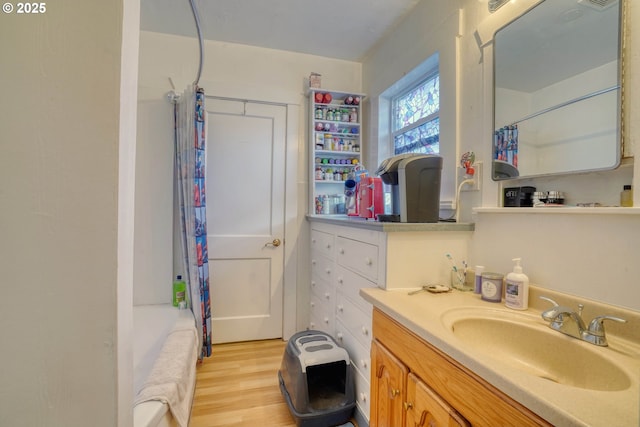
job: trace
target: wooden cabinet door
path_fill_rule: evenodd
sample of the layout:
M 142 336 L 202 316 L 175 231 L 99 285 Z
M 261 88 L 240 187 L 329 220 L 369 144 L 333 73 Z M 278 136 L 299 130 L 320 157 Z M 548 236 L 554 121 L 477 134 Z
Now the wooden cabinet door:
M 400 427 L 404 425 L 404 416 L 403 403 L 406 397 L 406 381 L 408 370 L 404 364 L 379 343 L 374 340 L 371 345 L 372 372 L 371 375 L 371 408 L 370 427 Z
M 470 424 L 456 411 L 421 380 L 411 372 L 408 377 L 407 386 L 407 405 L 406 422 L 405 427 L 470 427 Z

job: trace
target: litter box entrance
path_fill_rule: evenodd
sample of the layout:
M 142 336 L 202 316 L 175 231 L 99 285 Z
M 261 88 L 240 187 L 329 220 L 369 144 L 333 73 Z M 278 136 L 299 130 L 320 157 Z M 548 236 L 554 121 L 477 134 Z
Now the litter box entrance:
M 341 361 L 306 367 L 309 402 L 309 406 L 314 410 L 324 410 L 339 407 L 345 405 L 346 401 L 346 382 L 345 384 L 347 366 L 345 361 Z

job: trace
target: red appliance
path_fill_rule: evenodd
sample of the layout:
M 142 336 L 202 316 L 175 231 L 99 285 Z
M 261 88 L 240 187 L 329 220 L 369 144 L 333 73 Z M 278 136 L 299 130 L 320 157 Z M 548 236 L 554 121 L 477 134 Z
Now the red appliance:
M 384 214 L 384 207 L 383 184 L 381 178 L 377 177 L 364 177 L 360 180 L 357 191 L 358 209 L 360 218 L 377 218 L 377 215 Z

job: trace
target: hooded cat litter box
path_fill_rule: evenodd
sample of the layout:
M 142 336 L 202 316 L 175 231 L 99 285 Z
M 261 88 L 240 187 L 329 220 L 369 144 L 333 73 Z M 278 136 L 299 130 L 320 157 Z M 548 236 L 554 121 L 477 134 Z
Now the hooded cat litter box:
M 348 354 L 345 349 L 339 346 L 332 337 L 323 332 L 311 330 L 295 333 L 288 342 L 278 374 L 281 391 L 294 418 L 298 427 L 322 427 L 335 426 L 350 420 L 355 404 L 353 378 Z

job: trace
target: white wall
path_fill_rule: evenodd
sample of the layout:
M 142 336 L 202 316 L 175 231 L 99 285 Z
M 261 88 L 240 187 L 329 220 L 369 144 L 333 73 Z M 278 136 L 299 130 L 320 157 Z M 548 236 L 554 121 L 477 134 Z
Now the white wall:
M 285 303 L 299 307 L 295 321 L 298 329 L 307 324 L 308 274 L 306 267 L 308 240 L 305 216 L 307 208 L 308 177 L 307 126 L 307 78 L 312 71 L 322 74 L 322 88 L 361 92 L 361 64 L 353 62 L 235 44 L 206 41 L 205 46 L 205 60 L 200 84 L 208 95 L 233 98 L 276 102 L 289 104 L 288 128 L 287 215 L 287 244 L 285 256 L 285 286 L 293 286 L 293 291 L 285 287 Z M 148 32 L 142 32 L 140 37 L 138 150 L 136 168 L 140 172 L 137 184 L 135 275 L 134 297 L 136 304 L 166 302 L 170 301 L 173 264 L 172 251 L 172 180 L 173 154 L 172 107 L 164 96 L 171 90 L 170 77 L 179 92 L 195 79 L 198 63 L 198 44 L 196 39 Z
M 127 77 L 134 73 L 135 43 L 126 49 L 127 58 L 121 63 L 124 33 L 130 35 L 138 29 L 137 1 L 115 2 L 62 0 L 48 4 L 45 14 L 26 16 L 3 13 L 0 19 L 0 51 L 2 55 L 2 100 L 0 104 L 0 205 L 0 268 L 3 278 L 3 297 L 0 303 L 0 361 L 0 426 L 125 426 L 131 407 L 119 408 L 118 390 L 132 388 L 127 360 L 132 343 L 118 340 L 131 326 L 125 323 L 132 303 L 126 285 L 132 282 L 125 266 L 120 265 L 119 251 L 128 245 L 119 241 L 119 226 L 131 219 L 126 213 L 119 217 L 119 209 L 133 208 L 119 192 L 120 150 L 134 145 L 131 135 L 136 116 L 121 129 L 121 110 L 126 111 L 131 104 L 121 97 L 121 87 L 136 88 Z M 128 308 L 117 306 L 129 295 Z
M 501 184 L 489 180 L 489 168 L 485 168 L 481 197 L 468 192 L 462 197 L 463 219 L 477 221 L 468 259 L 472 265 L 481 264 L 494 271 L 511 271 L 511 258 L 521 256 L 532 282 L 540 286 L 638 310 L 640 306 L 640 289 L 633 266 L 640 264 L 640 254 L 632 249 L 639 236 L 630 231 L 638 228 L 638 216 L 622 216 L 610 215 L 578 217 L 563 215 L 544 216 L 482 213 L 471 217 L 471 206 L 500 206 Z M 457 67 L 458 93 L 458 153 L 473 149 L 480 161 L 491 159 L 492 111 L 492 48 L 490 41 L 493 32 L 533 1 L 507 4 L 493 15 L 488 14 L 486 2 L 475 0 L 447 1 L 423 0 L 403 24 L 371 53 L 363 65 L 363 91 L 377 94 L 426 58 L 443 43 L 436 37 L 423 37 L 438 32 L 448 16 L 461 8 L 463 28 L 458 43 Z M 623 183 L 639 184 L 638 164 L 613 171 L 508 183 L 512 185 L 537 185 L 547 190 L 555 189 L 568 191 L 570 201 L 602 201 L 608 204 L 618 199 Z M 640 78 L 640 54 L 632 46 L 640 43 L 640 36 L 630 31 L 626 81 L 627 103 L 625 136 L 627 153 L 632 153 L 639 132 L 640 116 L 638 105 L 637 82 Z M 634 23 L 640 22 L 640 5 L 628 1 L 629 15 L 627 22 L 632 31 Z M 371 123 L 370 127 L 375 129 L 378 123 Z

